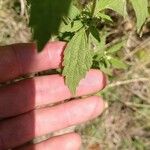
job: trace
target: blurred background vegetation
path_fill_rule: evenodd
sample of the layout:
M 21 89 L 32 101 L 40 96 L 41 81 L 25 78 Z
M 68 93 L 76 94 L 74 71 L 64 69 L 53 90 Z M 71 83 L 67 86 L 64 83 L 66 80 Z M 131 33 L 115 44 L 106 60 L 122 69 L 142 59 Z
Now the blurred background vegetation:
M 107 26 L 107 30 L 110 32 L 110 36 L 107 38 L 107 42 L 110 46 L 113 42 L 113 41 L 125 37 L 127 40 L 126 44 L 120 54 L 120 57 L 129 65 L 128 69 L 124 70 L 113 70 L 113 76 L 109 78 L 108 87 L 97 95 L 101 95 L 109 102 L 109 106 L 102 116 L 96 119 L 85 124 L 79 126 L 74 129 L 81 134 L 83 139 L 83 150 L 150 150 L 150 19 L 148 19 L 143 29 L 143 35 L 141 38 L 136 34 L 135 25 L 135 17 L 133 10 L 129 7 L 130 16 L 125 20 L 117 15 L 111 11 L 109 12 L 115 24 Z M 26 0 L 0 0 L 0 45 L 4 45 L 13 43 L 24 42 L 31 42 L 31 33 L 28 27 L 28 20 L 29 16 L 26 7 Z

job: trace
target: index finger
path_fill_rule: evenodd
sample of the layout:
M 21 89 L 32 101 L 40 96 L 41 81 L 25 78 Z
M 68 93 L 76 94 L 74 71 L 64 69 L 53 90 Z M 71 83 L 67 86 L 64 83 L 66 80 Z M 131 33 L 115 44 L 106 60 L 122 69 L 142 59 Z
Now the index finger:
M 32 73 L 41 71 L 49 69 L 55 69 L 60 67 L 61 65 L 63 52 L 65 48 L 66 43 L 64 42 L 49 42 L 41 53 L 38 53 L 36 47 L 34 43 L 15 44 L 7 46 L 0 47 L 0 82 L 5 82 L 5 81 L 13 79 L 17 77 L 28 73 Z

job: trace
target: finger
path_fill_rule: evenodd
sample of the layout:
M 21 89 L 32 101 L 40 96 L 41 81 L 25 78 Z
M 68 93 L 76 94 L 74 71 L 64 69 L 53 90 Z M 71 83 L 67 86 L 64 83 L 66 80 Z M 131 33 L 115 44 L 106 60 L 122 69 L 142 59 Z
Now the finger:
M 34 79 L 30 79 L 19 82 L 17 84 L 6 87 L 0 89 L 0 118 L 6 118 L 12 116 L 18 115 L 29 111 L 34 109 L 35 107 L 44 105 L 57 102 L 60 101 L 71 98 L 71 94 L 67 86 L 65 85 L 63 76 L 58 75 L 52 75 L 48 76 L 38 77 Z M 86 79 L 81 80 L 81 81 L 77 90 L 77 96 L 85 95 L 89 94 L 94 93 L 102 89 L 105 85 L 105 77 L 101 71 L 97 70 L 90 70 L 87 74 L 85 78 Z M 9 112 L 8 110 L 9 107 Z
M 52 69 L 60 67 L 64 48 L 66 44 L 63 42 L 51 42 L 50 44 L 49 42 L 41 53 L 37 53 L 37 51 L 35 46 L 33 43 L 23 44 L 17 44 L 8 46 L 0 47 L 0 82 L 3 82 L 17 77 L 24 74 L 41 71 L 49 69 Z
M 54 137 L 48 140 L 38 144 L 34 145 L 26 146 L 14 149 L 15 150 L 60 150 L 58 149 L 65 150 L 79 150 L 81 145 L 81 139 L 79 135 L 75 133 L 69 133 L 71 134 L 61 135 L 63 136 Z
M 83 100 L 77 100 L 71 101 L 65 104 L 60 105 L 50 108 L 41 109 L 19 116 L 18 117 L 7 120 L 1 122 L 0 125 L 1 132 L 0 133 L 0 149 L 6 149 L 13 148 L 17 146 L 21 145 L 26 142 L 37 136 L 39 136 L 58 130 L 71 126 L 75 124 L 78 124 L 94 118 L 98 116 L 104 110 L 105 104 L 101 98 L 95 96 L 94 97 L 86 98 Z

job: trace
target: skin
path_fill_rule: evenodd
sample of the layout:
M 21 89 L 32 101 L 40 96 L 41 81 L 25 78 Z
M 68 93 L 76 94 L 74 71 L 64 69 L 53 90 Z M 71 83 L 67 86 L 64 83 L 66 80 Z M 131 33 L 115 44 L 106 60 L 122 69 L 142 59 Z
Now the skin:
M 106 81 L 105 77 L 103 73 L 97 70 L 90 70 L 87 74 L 85 78 L 81 80 L 77 89 L 76 95 L 74 100 L 59 104 L 51 107 L 41 107 L 49 104 L 53 104 L 72 98 L 72 96 L 69 90 L 64 81 L 64 77 L 57 75 L 50 75 L 37 77 L 23 80 L 0 88 L 0 150 L 5 150 L 9 148 L 19 150 L 58 150 L 61 146 L 61 150 L 79 150 L 81 145 L 81 140 L 80 136 L 76 133 L 71 133 L 51 138 L 46 141 L 40 143 L 35 145 L 29 145 L 21 146 L 25 143 L 36 137 L 52 132 L 93 119 L 101 114 L 105 108 L 105 103 L 100 97 L 94 96 L 83 98 L 81 99 L 78 97 L 91 94 L 103 89 L 106 85 Z M 66 44 L 63 42 L 51 42 L 46 45 L 44 49 L 41 53 L 37 53 L 35 45 L 31 43 L 27 44 L 17 44 L 1 47 L 0 48 L 0 82 L 6 82 L 25 74 L 32 73 L 49 69 L 54 69 L 62 67 L 63 52 L 65 48 Z

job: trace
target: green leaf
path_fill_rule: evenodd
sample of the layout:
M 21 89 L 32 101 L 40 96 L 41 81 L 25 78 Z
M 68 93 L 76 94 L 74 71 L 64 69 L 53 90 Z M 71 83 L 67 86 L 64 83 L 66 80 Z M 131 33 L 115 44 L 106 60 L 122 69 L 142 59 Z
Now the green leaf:
M 104 63 L 106 67 L 106 68 L 110 68 L 111 67 L 111 63 L 110 60 L 105 57 L 104 58 Z
M 97 41 L 100 42 L 100 34 L 97 28 L 93 26 L 92 26 L 89 28 L 90 32 Z
M 91 40 L 93 43 L 94 45 L 95 43 L 96 47 L 95 51 L 102 53 L 100 52 L 103 51 L 104 51 L 106 47 L 106 39 L 108 35 L 108 33 L 103 31 L 100 33 L 100 42 L 99 42 L 92 36 L 90 36 Z
M 74 21 L 68 24 L 69 25 L 62 24 L 60 28 L 60 32 L 73 32 L 77 31 L 83 27 L 83 25 L 81 21 L 79 20 L 75 20 L 77 21 Z
M 99 12 L 96 17 L 102 18 L 103 20 L 107 20 L 113 22 L 113 21 L 110 16 L 107 15 L 103 13 Z
M 76 18 L 76 17 L 80 15 L 80 11 L 72 2 L 67 16 L 68 17 L 72 20 Z
M 104 51 L 97 51 L 99 52 L 95 52 L 96 59 L 95 57 L 94 60 L 99 62 L 103 57 L 104 55 Z
M 99 47 L 97 47 L 101 50 L 104 50 L 106 47 L 106 39 L 108 35 L 108 33 L 104 31 L 102 31 L 101 34 L 101 40 L 99 44 Z
M 146 20 L 146 19 L 149 15 L 148 10 L 148 0 L 130 0 L 132 4 L 136 14 L 137 22 L 137 28 L 138 34 L 140 32 L 143 25 Z
M 107 68 L 105 64 L 103 62 L 99 62 L 99 66 L 100 70 L 104 72 L 106 74 L 110 76 L 112 76 L 113 72 L 112 74 L 112 69 L 111 68 Z
M 120 50 L 121 50 L 122 46 L 123 48 L 124 42 L 120 42 L 115 44 L 114 45 L 109 47 L 107 50 L 108 53 L 114 53 Z
M 68 12 L 71 0 L 28 0 L 28 3 L 31 4 L 30 13 L 30 22 L 29 24 L 32 29 L 33 33 L 33 39 L 37 41 L 38 50 L 41 51 L 46 43 L 48 42 L 52 35 L 57 33 L 59 29 L 60 24 L 62 19 L 62 16 L 67 15 L 67 11 Z
M 120 14 L 120 15 L 125 16 L 127 15 L 126 6 L 126 0 L 97 0 L 97 3 L 95 13 L 96 14 L 100 11 L 107 9 L 111 9 L 115 11 Z
M 110 61 L 112 65 L 112 67 L 119 69 L 126 69 L 127 67 L 127 65 L 121 60 L 117 58 L 112 57 L 110 60 Z
M 92 54 L 88 48 L 87 37 L 85 30 L 86 29 L 81 29 L 81 30 L 77 32 L 68 44 L 65 50 L 64 57 L 64 61 L 63 63 L 65 67 L 64 66 L 63 75 L 64 75 L 66 79 L 66 83 L 68 86 L 70 90 L 74 95 L 76 91 L 76 87 L 78 86 L 80 80 L 85 77 L 87 71 L 91 68 L 92 64 Z

